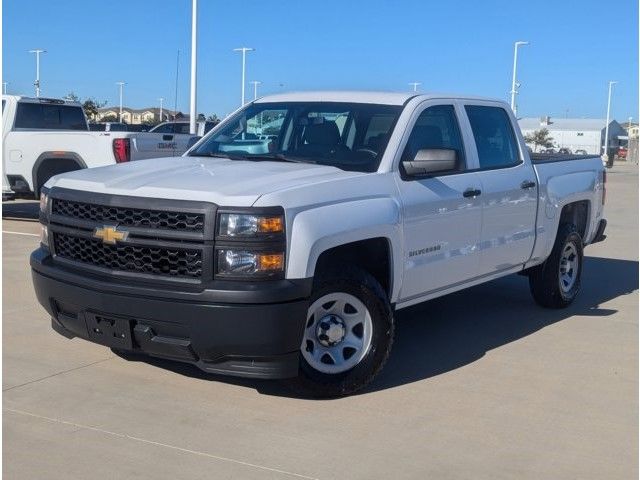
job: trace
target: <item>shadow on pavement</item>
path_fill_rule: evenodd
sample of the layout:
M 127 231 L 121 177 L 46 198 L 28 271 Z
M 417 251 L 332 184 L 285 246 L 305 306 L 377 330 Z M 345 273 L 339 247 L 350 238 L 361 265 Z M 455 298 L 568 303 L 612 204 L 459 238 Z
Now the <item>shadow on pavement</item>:
M 31 201 L 27 202 L 2 202 L 2 219 L 10 219 L 29 220 L 38 221 L 39 215 L 39 202 L 35 201 Z
M 500 279 L 399 311 L 396 315 L 396 339 L 389 361 L 379 376 L 363 393 L 379 391 L 430 378 L 467 365 L 483 357 L 486 352 L 529 335 L 543 328 L 576 315 L 606 317 L 617 311 L 600 308 L 601 304 L 620 296 L 632 293 L 638 289 L 638 262 L 596 257 L 585 257 L 582 290 L 572 306 L 562 310 L 548 310 L 537 306 L 530 297 L 527 277 L 514 275 Z M 282 382 L 237 379 L 206 374 L 189 364 L 183 364 L 147 357 L 126 355 L 126 359 L 144 362 L 195 378 L 218 381 L 255 388 L 262 394 L 296 397 Z

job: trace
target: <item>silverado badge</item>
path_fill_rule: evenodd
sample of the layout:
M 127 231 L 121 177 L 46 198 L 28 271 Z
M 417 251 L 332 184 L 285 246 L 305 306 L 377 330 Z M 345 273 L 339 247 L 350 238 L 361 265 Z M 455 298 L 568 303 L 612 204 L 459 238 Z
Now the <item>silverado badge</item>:
M 95 229 L 93 236 L 102 240 L 103 243 L 106 244 L 115 245 L 119 241 L 125 240 L 128 236 L 129 232 L 125 231 L 119 231 L 116 226 L 103 226 L 105 227 Z

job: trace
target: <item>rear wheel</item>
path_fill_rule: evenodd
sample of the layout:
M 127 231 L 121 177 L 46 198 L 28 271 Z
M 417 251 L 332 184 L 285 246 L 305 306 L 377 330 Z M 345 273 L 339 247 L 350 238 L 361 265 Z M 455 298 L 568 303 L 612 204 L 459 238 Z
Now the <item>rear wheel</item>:
M 571 224 L 562 224 L 559 229 L 553 249 L 549 257 L 543 264 L 533 268 L 529 275 L 530 289 L 535 301 L 541 306 L 549 308 L 564 308 L 571 304 L 577 295 L 580 289 L 583 258 L 583 243 L 575 225 Z
M 351 394 L 367 385 L 382 369 L 390 353 L 394 332 L 393 316 L 386 294 L 378 282 L 368 273 L 354 266 L 349 266 L 338 271 L 324 273 L 315 284 L 308 311 L 301 347 L 300 374 L 294 381 L 296 389 L 305 395 L 317 397 L 332 397 Z

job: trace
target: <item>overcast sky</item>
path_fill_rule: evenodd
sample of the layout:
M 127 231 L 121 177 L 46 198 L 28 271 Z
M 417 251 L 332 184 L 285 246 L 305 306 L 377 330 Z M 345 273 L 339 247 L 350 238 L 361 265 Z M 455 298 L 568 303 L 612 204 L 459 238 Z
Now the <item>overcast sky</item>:
M 520 50 L 519 73 L 519 114 L 602 118 L 606 115 L 607 81 L 616 80 L 612 106 L 613 116 L 620 121 L 638 117 L 638 13 L 636 0 L 528 1 L 392 1 L 298 0 L 242 1 L 200 0 L 199 31 L 198 112 L 226 115 L 240 104 L 241 58 L 231 49 L 245 45 L 257 49 L 247 55 L 247 81 L 260 80 L 260 94 L 289 90 L 330 89 L 409 90 L 408 82 L 422 82 L 421 90 L 472 94 L 509 99 L 514 40 L 526 40 L 532 43 Z M 82 98 L 92 96 L 116 105 L 118 101 L 117 81 L 125 81 L 125 104 L 134 108 L 158 105 L 158 97 L 165 97 L 165 107 L 174 107 L 176 52 L 180 50 L 178 110 L 188 111 L 191 0 L 116 0 L 102 1 L 70 0 L 4 0 L 3 5 L 3 81 L 8 82 L 8 93 L 34 94 L 35 58 L 26 50 L 45 47 L 41 69 L 42 95 L 60 98 L 72 90 Z M 247 86 L 247 98 L 253 98 L 252 86 Z

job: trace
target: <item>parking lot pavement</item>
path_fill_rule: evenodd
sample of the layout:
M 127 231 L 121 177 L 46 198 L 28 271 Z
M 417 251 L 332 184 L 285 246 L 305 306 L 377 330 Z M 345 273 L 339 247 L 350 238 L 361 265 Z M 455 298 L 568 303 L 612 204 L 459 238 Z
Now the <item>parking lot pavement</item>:
M 525 277 L 511 276 L 399 312 L 396 343 L 389 363 L 377 381 L 362 394 L 327 402 L 294 398 L 280 383 L 244 381 L 205 376 L 194 368 L 169 362 L 120 358 L 107 349 L 77 339 L 67 340 L 53 332 L 43 310 L 35 303 L 27 257 L 39 242 L 36 236 L 3 233 L 3 472 L 5 478 L 36 479 L 135 478 L 246 479 L 318 478 L 322 479 L 423 478 L 451 479 L 638 478 L 638 175 L 637 166 L 617 165 L 609 172 L 607 194 L 608 240 L 587 249 L 581 296 L 569 310 L 545 311 L 531 302 Z M 37 224 L 31 220 L 38 207 L 33 203 L 3 204 L 3 232 L 37 233 Z

